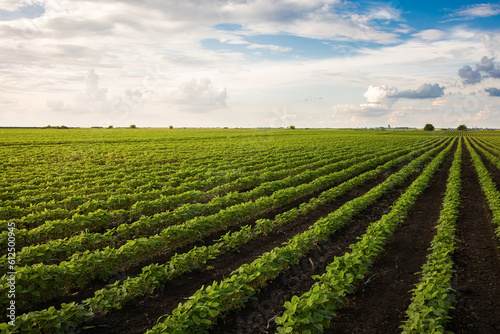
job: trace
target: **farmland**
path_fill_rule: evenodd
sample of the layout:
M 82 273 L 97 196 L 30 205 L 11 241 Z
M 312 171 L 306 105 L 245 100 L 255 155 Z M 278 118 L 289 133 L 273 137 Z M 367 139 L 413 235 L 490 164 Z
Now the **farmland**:
M 4 253 L 0 255 L 2 274 L 0 297 L 3 333 L 413 333 L 449 331 L 455 333 L 500 333 L 500 135 L 493 131 L 405 131 L 249 129 L 0 129 L 1 155 L 0 220 Z

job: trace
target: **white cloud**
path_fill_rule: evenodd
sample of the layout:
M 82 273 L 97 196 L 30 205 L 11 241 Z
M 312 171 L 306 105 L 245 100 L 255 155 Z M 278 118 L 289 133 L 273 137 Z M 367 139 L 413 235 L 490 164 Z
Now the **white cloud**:
M 86 1 L 50 0 L 24 2 L 8 0 L 1 2 L 5 9 L 15 11 L 21 3 L 42 5 L 44 11 L 41 16 L 32 19 L 27 16 L 8 21 L 0 21 L 0 40 L 3 46 L 0 50 L 0 103 L 22 116 L 23 109 L 42 125 L 48 122 L 45 115 L 51 115 L 58 120 L 62 118 L 90 122 L 101 114 L 113 120 L 113 114 L 126 114 L 154 125 L 162 125 L 149 115 L 166 118 L 169 125 L 175 114 L 178 121 L 208 122 L 213 115 L 217 116 L 207 124 L 224 125 L 230 114 L 234 123 L 243 118 L 256 126 L 267 122 L 269 111 L 278 106 L 287 106 L 296 126 L 315 110 L 315 119 L 328 118 L 333 104 L 341 104 L 336 110 L 346 110 L 345 119 L 355 114 L 361 122 L 372 116 L 400 118 L 402 123 L 412 113 L 395 114 L 396 105 L 422 102 L 391 98 L 389 93 L 397 87 L 404 91 L 413 90 L 425 81 L 449 85 L 458 80 L 457 70 L 465 64 L 473 65 L 487 53 L 490 57 L 500 52 L 500 34 L 490 30 L 489 34 L 463 26 L 442 31 L 434 29 L 417 32 L 403 19 L 408 14 L 393 5 L 385 5 L 334 0 L 264 0 L 166 1 L 90 0 Z M 336 41 L 351 42 L 345 56 L 308 60 L 296 57 L 293 48 L 270 39 L 260 44 L 247 42 L 250 38 L 263 34 L 275 34 L 279 36 L 298 36 L 328 40 L 328 45 L 334 45 Z M 239 52 L 225 50 L 218 52 L 204 49 L 201 40 L 215 39 L 225 43 L 242 46 Z M 287 56 L 277 61 L 269 61 L 264 58 L 248 60 L 245 54 L 269 51 Z M 318 90 L 324 98 L 322 102 L 311 100 L 307 107 L 293 102 L 317 94 Z M 222 23 L 234 23 L 243 27 L 236 31 L 219 31 L 215 26 Z M 485 96 L 484 89 L 494 85 L 481 87 L 456 87 L 457 91 L 466 93 L 471 88 Z M 402 40 L 399 33 L 414 33 L 408 40 Z M 357 41 L 381 43 L 373 48 Z M 436 104 L 446 100 L 442 96 Z
M 377 104 L 383 104 L 388 105 L 392 104 L 392 100 L 388 98 L 391 95 L 396 93 L 398 91 L 394 88 L 390 88 L 386 85 L 380 86 L 371 86 L 371 84 L 363 96 L 366 98 L 368 103 Z
M 475 114 L 471 115 L 467 115 L 462 117 L 460 117 L 460 121 L 465 122 L 470 121 L 468 122 L 475 121 L 486 121 L 499 114 L 498 110 L 494 112 L 490 111 L 490 107 L 487 105 L 485 105 L 484 108 Z
M 332 107 L 334 118 L 338 113 L 349 114 L 358 117 L 379 117 L 387 114 L 391 112 L 391 108 L 395 100 L 390 98 L 389 95 L 397 91 L 396 90 L 385 85 L 381 86 L 370 86 L 364 94 L 363 96 L 367 99 L 367 103 L 363 103 L 358 105 L 338 105 Z
M 424 30 L 414 34 L 412 36 L 420 38 L 423 40 L 429 41 L 433 41 L 440 40 L 446 37 L 448 35 L 444 31 L 436 29 L 427 29 L 429 30 Z
M 227 92 L 225 88 L 218 88 L 214 87 L 210 79 L 204 78 L 198 80 L 194 78 L 181 84 L 170 96 L 169 101 L 179 105 L 184 106 L 183 110 L 193 112 L 205 112 L 220 108 L 226 107 Z
M 488 3 L 484 4 L 476 4 L 470 5 L 463 7 L 451 15 L 461 17 L 466 19 L 470 19 L 482 17 L 487 17 L 494 16 L 500 14 L 500 5 Z
M 52 111 L 59 112 L 63 112 L 77 114 L 85 114 L 89 113 L 98 114 L 121 113 L 128 113 L 144 104 L 151 97 L 152 92 L 145 89 L 128 89 L 112 97 L 108 97 L 108 88 L 99 88 L 99 76 L 94 69 L 89 69 L 84 79 L 85 89 L 74 96 L 70 102 L 62 100 L 49 100 L 45 103 Z
M 74 97 L 73 102 L 70 104 L 62 100 L 48 100 L 46 105 L 54 111 L 62 112 L 81 113 L 96 113 L 109 112 L 111 108 L 111 104 L 107 97 L 108 90 L 105 88 L 99 88 L 99 78 L 94 69 L 89 69 L 84 80 L 85 84 L 85 90 Z
M 22 4 L 20 1 L 16 0 L 2 0 L 0 4 L 0 9 L 8 11 L 14 11 L 18 9 Z
M 288 52 L 292 51 L 292 48 L 273 45 L 253 44 L 251 44 L 247 47 L 250 49 L 266 49 L 271 51 L 275 53 L 279 53 Z

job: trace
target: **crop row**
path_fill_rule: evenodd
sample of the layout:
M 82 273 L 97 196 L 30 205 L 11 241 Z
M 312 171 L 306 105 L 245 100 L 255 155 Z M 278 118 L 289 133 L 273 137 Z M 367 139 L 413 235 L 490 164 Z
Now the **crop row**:
M 283 189 L 281 183 L 272 188 L 274 192 L 271 196 L 261 197 L 256 200 L 239 204 L 220 211 L 216 215 L 201 217 L 196 217 L 180 225 L 168 227 L 157 235 L 149 238 L 140 238 L 129 241 L 119 248 L 106 247 L 102 250 L 91 253 L 87 252 L 73 254 L 69 261 L 64 261 L 57 265 L 49 265 L 39 264 L 17 268 L 16 282 L 24 288 L 18 293 L 17 302 L 20 307 L 29 301 L 33 302 L 42 301 L 65 294 L 71 288 L 81 288 L 97 277 L 102 279 L 110 276 L 118 271 L 123 270 L 148 259 L 162 252 L 166 252 L 193 242 L 193 234 L 201 237 L 224 229 L 230 226 L 258 216 L 264 212 L 274 209 L 291 202 L 308 194 L 329 186 L 336 178 L 336 174 L 328 174 L 336 170 L 350 166 L 350 159 L 335 167 L 331 166 L 325 170 L 311 171 L 293 178 L 295 181 L 314 180 L 310 183 Z M 1 288 L 8 289 L 8 284 L 4 283 Z
M 326 217 L 318 220 L 305 232 L 295 236 L 283 246 L 266 253 L 251 263 L 243 265 L 239 268 L 228 278 L 220 282 L 214 282 L 211 286 L 203 287 L 177 308 L 172 313 L 146 333 L 200 333 L 212 325 L 218 316 L 230 310 L 243 306 L 256 291 L 290 267 L 295 264 L 319 242 L 323 241 L 331 234 L 342 227 L 352 217 L 366 208 L 394 187 L 403 183 L 408 176 L 421 170 L 422 164 L 445 145 L 445 143 L 437 148 L 429 151 L 406 166 L 398 172 L 389 176 L 386 180 L 363 195 L 348 202 Z M 445 151 L 451 150 L 451 143 Z
M 84 204 L 89 213 L 85 214 L 76 214 L 70 219 L 63 219 L 43 222 L 45 224 L 29 230 L 23 229 L 17 229 L 17 239 L 18 247 L 43 242 L 47 240 L 61 238 L 79 231 L 85 230 L 89 232 L 97 231 L 111 227 L 115 223 L 125 222 L 143 215 L 150 215 L 155 213 L 173 209 L 181 204 L 203 202 L 213 197 L 231 192 L 255 187 L 262 182 L 276 180 L 310 169 L 316 168 L 341 159 L 329 157 L 314 163 L 296 166 L 285 162 L 279 165 L 280 169 L 272 169 L 259 175 L 252 173 L 248 175 L 235 176 L 236 179 L 228 183 L 220 184 L 221 179 L 209 179 L 208 184 L 204 181 L 183 184 L 171 190 L 171 195 L 167 196 L 167 192 L 155 200 L 135 202 L 128 210 L 121 209 L 108 212 L 103 210 L 102 206 L 106 207 L 109 203 L 105 201 L 97 201 Z M 208 185 L 214 187 L 206 193 L 198 189 Z M 109 200 L 120 200 L 121 196 L 113 196 Z M 0 242 L 5 239 L 5 232 L 0 237 Z M 6 225 L 11 221 L 5 221 Z
M 29 216 L 16 222 L 16 226 L 27 221 L 31 227 L 35 222 L 44 219 L 51 219 L 51 210 L 57 210 L 54 219 L 69 217 L 75 214 L 87 213 L 91 208 L 96 209 L 124 208 L 131 205 L 140 200 L 148 200 L 161 195 L 167 195 L 195 189 L 206 190 L 214 185 L 232 181 L 246 172 L 249 176 L 253 172 L 269 167 L 274 167 L 286 163 L 292 164 L 293 160 L 297 161 L 297 165 L 312 158 L 309 156 L 301 159 L 289 159 L 285 157 L 273 160 L 273 164 L 265 160 L 259 163 L 255 161 L 231 161 L 232 166 L 238 166 L 238 170 L 228 169 L 227 162 L 207 161 L 207 165 L 212 166 L 209 170 L 204 166 L 191 166 L 187 168 L 175 169 L 171 167 L 146 168 L 142 173 L 135 173 L 127 174 L 119 172 L 107 178 L 99 178 L 99 183 L 107 182 L 96 189 L 99 191 L 89 191 L 88 185 L 93 183 L 96 179 L 80 180 L 85 186 L 77 191 L 85 191 L 82 195 L 75 194 L 75 189 L 60 192 L 58 196 L 63 196 L 56 202 L 53 198 L 46 203 L 41 195 L 37 196 L 33 205 L 33 198 L 19 193 L 17 200 L 5 201 L 0 213 L 2 217 L 10 219 L 18 217 Z M 44 196 L 54 197 L 50 194 L 43 192 Z M 312 160 L 322 159 L 320 155 Z M 114 190 L 111 194 L 108 189 Z M 24 207 L 19 205 L 24 202 Z M 26 207 L 27 203 L 31 204 Z
M 490 209 L 492 213 L 492 223 L 496 225 L 495 233 L 499 239 L 500 237 L 500 193 L 497 188 L 497 186 L 491 177 L 489 172 L 482 161 L 480 157 L 475 151 L 470 142 L 466 140 L 466 144 L 469 151 L 475 168 L 478 175 L 480 184 L 483 192 L 485 195 Z
M 82 233 L 68 239 L 56 240 L 43 244 L 23 248 L 17 255 L 18 261 L 26 265 L 42 262 L 63 260 L 75 252 L 80 252 L 108 246 L 119 246 L 123 241 L 141 236 L 148 236 L 159 232 L 166 227 L 202 215 L 212 214 L 229 206 L 256 199 L 260 196 L 267 195 L 276 190 L 289 186 L 294 186 L 301 182 L 307 181 L 324 174 L 345 168 L 373 156 L 374 155 L 366 155 L 354 158 L 323 167 L 315 171 L 308 171 L 287 178 L 280 181 L 267 182 L 245 194 L 233 193 L 221 198 L 217 197 L 206 204 L 186 204 L 173 211 L 167 211 L 153 217 L 145 216 L 132 224 L 123 224 L 115 228 L 110 229 L 103 234 L 99 233 Z M 236 181 L 244 188 L 282 175 L 296 174 L 300 170 L 307 169 L 307 165 L 294 169 L 285 169 L 281 172 L 276 172 L 272 174 L 264 174 Z M 74 222 L 65 224 L 59 223 L 58 233 L 68 233 L 79 228 L 83 229 L 87 220 L 82 219 L 82 223 L 78 224 Z M 91 222 L 98 215 L 100 215 L 99 223 L 108 227 L 113 213 L 98 211 L 91 215 Z M 32 239 L 37 237 L 42 240 L 51 234 L 45 229 L 43 234 L 38 230 L 27 231 Z M 170 197 L 166 203 L 171 205 L 183 203 L 184 198 L 179 195 Z M 18 245 L 23 241 L 22 230 L 17 232 Z M 184 193 L 190 196 L 204 195 L 197 193 Z M 6 257 L 2 257 L 2 262 L 6 262 Z M 47 225 L 54 229 L 54 225 Z
M 156 172 L 164 176 L 174 173 L 178 169 L 226 164 L 229 169 L 236 164 L 242 164 L 270 160 L 283 156 L 293 157 L 302 155 L 306 152 L 318 154 L 325 150 L 318 147 L 302 149 L 300 145 L 286 146 L 275 151 L 276 145 L 259 145 L 252 149 L 248 147 L 243 150 L 230 150 L 230 156 L 216 143 L 210 142 L 193 145 L 186 142 L 179 146 L 168 145 L 163 147 L 148 146 L 141 152 L 135 147 L 129 144 L 119 145 L 123 151 L 120 155 L 117 146 L 104 146 L 102 150 L 108 150 L 110 155 L 106 157 L 106 162 L 118 161 L 123 163 L 118 165 L 104 166 L 94 164 L 96 159 L 92 158 L 83 164 L 77 164 L 65 162 L 54 164 L 47 163 L 45 167 L 33 166 L 28 170 L 22 171 L 23 165 L 14 167 L 10 170 L 14 174 L 8 175 L 9 170 L 5 170 L 5 182 L 2 186 L 1 200 L 6 200 L 28 195 L 40 196 L 40 190 L 48 186 L 57 185 L 59 189 L 52 187 L 52 194 L 66 190 L 74 191 L 83 185 L 87 187 L 102 186 L 115 188 L 114 184 L 118 185 L 122 181 L 140 185 L 142 180 L 136 176 L 142 173 Z M 328 146 L 328 150 L 350 146 L 342 145 L 348 138 L 337 137 L 335 141 Z M 363 140 L 348 140 L 351 145 L 363 144 Z M 74 152 L 52 152 L 63 157 Z M 30 149 L 33 151 L 47 148 L 41 147 Z M 24 193 L 30 188 L 30 192 Z M 282 145 L 282 140 L 278 142 Z
M 311 198 L 308 203 L 301 204 L 299 208 L 294 208 L 277 216 L 274 220 L 264 219 L 258 220 L 253 227 L 249 225 L 241 227 L 239 231 L 229 232 L 218 240 L 215 244 L 208 246 L 196 247 L 187 253 L 175 255 L 169 262 L 163 265 L 153 264 L 143 268 L 142 274 L 136 277 L 126 279 L 123 283 L 118 282 L 96 292 L 94 297 L 86 300 L 80 305 L 74 304 L 66 305 L 55 313 L 51 310 L 32 312 L 19 318 L 18 326 L 28 332 L 46 320 L 44 327 L 37 327 L 47 330 L 58 330 L 62 318 L 67 330 L 74 328 L 85 319 L 95 314 L 104 314 L 115 309 L 120 309 L 125 303 L 145 294 L 150 293 L 167 281 L 190 271 L 228 251 L 232 251 L 252 239 L 265 235 L 275 228 L 287 224 L 327 203 L 332 201 L 353 188 L 389 170 L 396 165 L 428 149 L 422 148 L 390 161 L 372 170 L 352 178 L 362 166 L 353 166 L 343 171 L 337 180 L 350 179 L 335 187 L 322 192 L 318 197 Z M 365 163 L 374 166 L 386 159 L 380 156 Z M 50 323 L 47 319 L 55 320 Z
M 443 324 L 449 319 L 448 312 L 455 299 L 451 285 L 451 280 L 453 273 L 453 267 L 452 254 L 455 249 L 455 223 L 458 217 L 460 204 L 462 153 L 462 139 L 460 139 L 449 174 L 442 208 L 438 222 L 436 234 L 431 243 L 431 252 L 427 257 L 427 262 L 423 265 L 420 280 L 412 291 L 412 299 L 406 313 L 407 321 L 401 326 L 404 334 L 417 333 L 444 333 Z
M 171 175 L 169 181 L 170 186 L 178 187 L 175 189 L 161 189 L 164 196 L 190 190 L 206 190 L 215 184 L 219 184 L 230 181 L 236 177 L 243 177 L 239 174 L 241 169 L 222 173 L 215 169 L 211 168 L 195 180 L 190 180 L 180 179 L 174 175 Z M 74 211 L 65 211 L 60 208 L 54 213 L 59 216 L 64 213 L 65 216 L 93 211 L 100 208 L 104 209 L 115 208 L 124 208 L 123 205 L 133 204 L 133 199 L 138 196 L 148 196 L 148 194 L 133 194 L 131 200 L 123 196 L 127 193 L 120 193 L 119 188 L 112 187 L 113 191 L 120 194 L 111 194 L 106 191 L 100 195 L 97 201 L 81 203 L 81 209 Z M 47 220 L 50 216 L 50 212 L 41 212 L 40 220 Z M 34 215 L 25 218 L 30 222 L 36 222 L 38 217 Z M 284 163 L 291 164 L 291 159 L 282 158 L 278 161 L 282 164 Z M 145 176 L 141 180 L 153 180 L 153 176 Z M 286 165 L 276 169 L 277 160 L 273 166 L 273 170 L 283 169 Z M 340 149 L 335 156 L 342 156 L 345 154 Z M 323 155 L 325 157 L 332 156 L 327 153 L 318 154 L 319 158 Z M 352 147 L 345 151 L 357 151 Z M 142 190 L 140 189 L 133 189 L 134 193 Z M 53 205 L 61 205 L 65 203 L 54 203 Z M 358 156 L 364 150 L 358 150 Z M 132 188 L 125 188 L 131 193 Z M 250 168 L 254 171 L 260 168 Z M 15 224 L 20 226 L 20 221 Z M 159 180 L 154 179 L 155 184 Z M 204 181 L 200 182 L 200 177 Z M 156 196 L 153 192 L 152 196 Z M 208 180 L 210 183 L 206 184 Z
M 496 168 L 500 170 L 500 159 L 495 155 L 489 152 L 492 151 L 496 153 L 496 154 L 500 154 L 499 150 L 490 146 L 486 146 L 484 142 L 472 141 L 473 144 L 474 142 L 474 147 L 484 154 L 487 160 L 491 162 Z
M 437 156 L 424 170 L 421 174 L 408 188 L 393 205 L 391 211 L 376 222 L 370 224 L 360 241 L 350 246 L 351 252 L 336 258 L 327 268 L 325 273 L 321 276 L 317 275 L 312 277 L 318 280 L 307 292 L 300 296 L 295 296 L 283 305 L 286 309 L 281 317 L 276 318 L 278 333 L 295 333 L 299 332 L 322 333 L 324 328 L 329 326 L 331 318 L 335 316 L 335 312 L 346 300 L 346 295 L 353 292 L 357 285 L 368 271 L 374 258 L 382 251 L 386 242 L 396 228 L 406 217 L 409 210 L 428 186 L 433 176 L 443 162 L 453 145 L 454 141 Z

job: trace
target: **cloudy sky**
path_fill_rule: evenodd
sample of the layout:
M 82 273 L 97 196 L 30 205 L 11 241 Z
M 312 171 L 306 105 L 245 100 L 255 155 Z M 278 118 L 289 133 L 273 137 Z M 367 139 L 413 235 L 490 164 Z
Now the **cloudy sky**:
M 462 123 L 472 127 L 500 127 L 500 2 L 449 0 L 354 1 L 330 0 L 142 0 L 77 0 L 0 0 L 0 126 L 42 126 L 49 125 L 86 126 L 127 126 L 131 124 L 146 127 L 222 126 L 237 127 L 345 127 L 401 126 L 422 127 L 428 122 L 440 127 L 455 127 Z

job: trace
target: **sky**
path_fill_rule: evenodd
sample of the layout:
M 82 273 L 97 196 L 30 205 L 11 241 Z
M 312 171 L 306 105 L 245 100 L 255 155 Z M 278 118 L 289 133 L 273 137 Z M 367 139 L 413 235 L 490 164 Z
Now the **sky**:
M 141 1 L 121 0 L 30 0 L 24 1 L 0 0 L 0 126 L 29 126 L 64 125 L 74 127 L 104 126 L 173 127 L 235 127 L 360 128 L 385 126 L 422 128 L 428 122 L 439 128 L 454 128 L 458 126 L 500 128 L 500 2 L 435 0 L 367 1 L 317 0 L 145 0 Z

